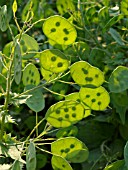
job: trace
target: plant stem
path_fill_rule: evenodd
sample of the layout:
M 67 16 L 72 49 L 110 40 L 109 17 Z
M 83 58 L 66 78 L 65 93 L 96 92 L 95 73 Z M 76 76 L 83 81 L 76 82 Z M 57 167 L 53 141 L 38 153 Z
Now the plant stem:
M 36 126 L 38 123 L 38 113 L 36 111 Z M 38 126 L 36 129 L 36 136 L 38 136 Z

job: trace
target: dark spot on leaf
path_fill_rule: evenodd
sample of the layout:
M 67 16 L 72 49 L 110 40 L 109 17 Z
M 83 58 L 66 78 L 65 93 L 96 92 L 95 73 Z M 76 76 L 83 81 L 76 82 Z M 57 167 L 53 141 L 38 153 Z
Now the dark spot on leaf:
M 76 117 L 76 113 L 73 113 L 72 116 L 73 117 L 75 118 Z
M 97 93 L 97 96 L 100 96 L 101 94 L 102 93 Z
M 97 100 L 95 99 L 90 100 L 93 102 L 94 102 Z
M 27 77 L 26 79 L 27 83 L 29 81 L 29 77 Z
M 78 102 L 80 102 L 80 99 L 75 100 Z
M 60 26 L 60 22 L 56 22 L 56 24 L 55 24 L 57 27 Z
M 84 68 L 82 68 L 82 70 L 84 74 L 88 74 L 88 70 L 87 70 Z
M 89 82 L 93 81 L 93 78 L 91 77 L 86 77 L 85 80 Z
M 33 83 L 33 79 L 32 78 L 30 82 Z
M 62 62 L 60 62 L 56 65 L 59 67 L 62 67 L 63 66 Z
M 69 118 L 69 114 L 67 114 L 66 113 L 65 118 Z
M 24 45 L 25 44 L 24 40 L 21 40 L 20 43 L 20 45 Z
M 86 95 L 86 98 L 89 98 L 90 96 L 91 95 Z
M 96 74 L 95 77 L 98 78 L 99 76 L 100 75 Z
M 62 7 L 60 8 L 63 8 L 63 4 L 59 5 Z
M 64 149 L 61 149 L 60 151 L 61 153 L 65 152 Z
M 56 57 L 54 55 L 52 58 L 51 56 L 51 61 L 56 61 Z
M 64 111 L 67 112 L 70 110 L 68 108 L 64 108 Z
M 66 41 L 68 40 L 68 37 L 64 37 L 63 40 Z
M 69 34 L 69 32 L 65 27 L 63 30 L 65 34 Z
M 70 148 L 74 148 L 75 146 L 76 145 L 72 144 L 71 143 Z
M 34 72 L 32 72 L 31 74 L 32 78 L 34 76 Z
M 35 79 L 33 83 L 36 84 L 36 80 Z
M 71 150 L 68 148 L 67 148 L 65 149 L 65 153 L 67 153 Z
M 17 75 L 20 73 L 17 71 L 16 74 Z
M 31 74 L 31 70 L 29 70 L 29 74 Z
M 62 167 L 65 168 L 65 165 L 63 163 Z
M 101 102 L 99 100 L 98 105 L 101 105 Z
M 56 30 L 57 29 L 53 28 L 52 27 L 51 32 L 56 32 Z
M 63 119 L 64 118 L 60 117 L 59 116 L 58 121 L 62 121 Z
M 76 110 L 76 107 L 72 107 L 72 110 Z
M 18 59 L 19 57 L 18 53 L 17 55 L 16 53 L 15 58 Z
M 27 52 L 27 47 L 24 45 L 22 48 L 22 49 L 24 53 Z
M 60 110 L 58 108 L 56 111 L 56 114 L 60 114 Z

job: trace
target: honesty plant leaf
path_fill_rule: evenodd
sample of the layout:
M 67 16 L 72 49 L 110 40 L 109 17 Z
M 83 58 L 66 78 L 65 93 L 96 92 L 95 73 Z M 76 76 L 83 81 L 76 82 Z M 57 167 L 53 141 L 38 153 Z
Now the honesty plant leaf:
M 92 66 L 88 63 L 84 61 L 81 61 L 77 62 L 72 65 L 71 64 L 70 72 L 72 77 L 75 82 L 81 86 L 92 87 L 98 87 L 103 84 L 104 80 L 104 75 L 102 71 L 97 68 Z
M 126 170 L 128 169 L 125 169 L 124 164 L 125 166 L 124 160 L 119 160 L 107 166 L 104 170 Z
M 123 91 L 127 89 L 128 89 L 128 68 L 124 66 L 118 66 L 112 73 L 109 79 L 109 88 L 111 92 L 118 93 Z
M 122 0 L 121 3 L 121 11 L 123 14 L 127 16 L 128 14 L 128 8 L 127 10 L 128 4 L 128 0 Z
M 26 166 L 27 170 L 36 170 L 36 153 L 35 144 L 32 142 L 31 141 L 26 152 Z
M 94 89 L 90 88 L 85 88 L 83 86 L 80 90 L 80 97 L 82 102 L 93 110 L 102 110 L 107 109 L 105 108 L 109 105 L 110 99 L 109 95 L 105 88 L 104 89 L 101 85 L 100 87 Z
M 38 52 L 39 48 L 37 41 L 32 37 L 26 34 L 23 34 L 20 41 L 21 54 L 23 59 L 29 59 L 36 55 L 36 52 Z M 16 38 L 17 40 L 19 37 L 19 35 L 17 35 Z
M 81 141 L 74 137 L 64 137 L 66 138 L 61 138 L 57 140 L 54 142 L 52 142 L 51 147 L 51 152 L 54 154 L 59 155 L 68 160 L 72 162 L 78 163 L 77 162 L 85 161 L 88 157 L 89 154 L 88 149 Z M 82 151 L 85 150 L 84 152 Z M 81 155 L 79 154 L 82 153 Z M 83 157 L 84 155 L 84 159 Z M 77 156 L 77 160 L 76 158 Z
M 58 73 L 62 72 L 68 69 L 69 65 L 69 61 L 68 59 L 63 53 L 56 49 L 49 49 L 47 50 L 43 50 L 45 51 L 41 52 L 40 57 L 40 62 L 42 67 L 47 70 L 51 72 Z
M 38 85 L 40 82 L 40 75 L 38 70 L 34 64 L 30 63 L 28 64 L 27 64 L 23 71 L 23 76 L 22 80 L 23 78 L 23 83 L 25 86 L 30 84 L 34 85 Z
M 70 101 L 66 100 L 68 101 L 61 101 L 51 106 L 48 110 L 45 117 L 46 117 L 46 119 L 52 126 L 60 128 L 61 127 L 67 127 L 72 125 L 73 124 L 74 124 L 83 119 L 84 113 L 84 107 L 79 103 L 74 101 Z
M 21 163 L 17 160 L 15 160 L 11 168 L 11 170 L 22 170 Z
M 70 45 L 70 44 L 74 43 L 77 36 L 77 35 L 76 31 L 74 27 L 69 21 L 62 17 L 57 15 L 53 16 L 52 16 L 48 18 L 47 18 L 43 25 L 43 31 L 46 36 L 50 39 L 54 41 L 58 44 L 66 45 Z
M 56 137 L 59 138 L 65 137 L 74 136 L 75 138 L 76 134 L 77 136 L 78 130 L 77 126 L 68 126 L 70 127 L 63 128 L 59 130 L 56 134 Z
M 26 93 L 29 95 L 31 95 L 25 102 L 30 109 L 36 112 L 42 111 L 44 109 L 45 105 L 45 101 L 42 93 L 40 89 L 35 89 L 37 90 L 34 90 L 30 92 Z M 37 86 L 32 85 L 28 85 L 25 87 L 25 91 L 29 90 Z
M 82 102 L 80 98 L 79 92 L 75 92 L 73 93 L 72 93 L 66 96 L 65 99 L 65 100 L 69 100 L 76 101 L 82 104 Z M 84 105 L 83 105 L 85 110 L 84 114 L 84 118 L 90 115 L 91 115 L 91 110 L 88 106 Z
M 5 5 L 1 7 L 0 8 L 0 28 L 2 32 L 6 31 L 8 28 L 8 19 L 7 10 L 7 6 Z
M 20 45 L 17 41 L 14 51 L 14 77 L 16 84 L 20 84 L 22 72 L 22 59 L 21 54 Z
M 51 160 L 52 166 L 53 169 L 56 170 L 73 170 L 69 163 L 68 164 L 68 160 L 67 162 L 63 157 L 55 155 L 54 155 Z

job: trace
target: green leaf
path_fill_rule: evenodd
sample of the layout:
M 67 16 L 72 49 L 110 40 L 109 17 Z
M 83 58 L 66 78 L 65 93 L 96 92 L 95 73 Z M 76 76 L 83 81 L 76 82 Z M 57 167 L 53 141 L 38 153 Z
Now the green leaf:
M 6 31 L 8 28 L 8 19 L 7 10 L 7 6 L 5 5 L 2 7 L 0 7 L 0 28 L 2 32 Z
M 31 141 L 26 152 L 26 166 L 27 170 L 36 170 L 36 155 L 35 144 L 32 142 Z
M 128 4 L 128 0 L 122 0 L 121 3 L 121 11 L 124 15 L 128 16 L 128 8 L 127 10 Z
M 127 89 L 128 89 L 128 68 L 124 66 L 118 66 L 112 73 L 109 79 L 109 88 L 111 92 L 118 93 L 123 91 Z
M 82 102 L 80 98 L 79 92 L 74 92 L 76 93 L 71 93 L 65 97 L 65 100 L 69 100 L 76 101 L 82 104 Z M 85 110 L 84 117 L 84 118 L 89 116 L 90 114 L 91 116 L 91 111 L 89 107 L 85 105 L 83 105 Z
M 38 53 L 39 47 L 37 41 L 32 37 L 26 34 L 23 34 L 20 41 L 21 54 L 23 59 L 29 59 L 35 56 L 36 54 L 37 51 Z M 17 35 L 16 38 L 17 40 L 19 37 L 19 35 Z
M 124 148 L 124 158 L 126 167 L 128 168 L 128 140 Z
M 40 75 L 38 70 L 34 64 L 30 63 L 28 64 L 27 64 L 23 71 L 23 79 L 22 77 L 23 83 L 25 86 L 28 85 L 32 84 L 33 85 L 38 85 L 40 82 Z
M 59 130 L 56 134 L 57 139 L 58 138 L 67 137 L 73 136 L 74 137 L 77 135 L 78 131 L 78 130 L 77 126 L 68 126 L 70 127 L 63 128 Z
M 107 166 L 104 170 L 126 170 L 128 169 L 124 169 L 124 160 L 119 160 Z
M 74 124 L 83 119 L 84 113 L 84 107 L 79 103 L 74 101 L 70 101 L 66 100 L 68 101 L 61 101 L 51 106 L 48 110 L 45 117 L 46 119 L 52 126 L 60 128 L 61 127 L 67 127 L 72 125 L 73 124 Z
M 54 155 L 51 160 L 52 166 L 54 170 L 60 170 L 61 167 L 61 170 L 73 170 L 69 163 L 62 157 L 60 156 Z
M 120 34 L 115 30 L 115 29 L 111 28 L 110 27 L 109 32 L 115 41 L 120 45 L 125 45 Z
M 60 0 L 62 1 L 58 0 L 56 1 L 57 9 L 61 15 L 65 14 L 65 13 L 70 11 L 74 12 L 75 10 L 75 5 L 73 4 L 73 0 Z
M 55 79 L 58 75 L 58 73 L 56 73 L 46 70 L 42 67 L 41 66 L 40 70 L 43 77 L 46 81 L 49 81 Z
M 21 54 L 20 45 L 17 41 L 14 51 L 14 77 L 16 84 L 20 84 L 22 72 L 21 73 L 22 69 L 22 61 Z
M 61 138 L 54 142 L 52 142 L 51 147 L 51 152 L 54 154 L 59 155 L 68 160 L 69 161 L 76 163 L 79 162 L 77 163 L 84 162 L 86 160 L 87 160 L 89 154 L 88 149 L 81 141 L 74 137 L 64 137 L 66 138 Z
M 69 45 L 75 42 L 77 35 L 76 31 L 74 27 L 69 21 L 62 17 L 57 15 L 53 16 L 52 16 L 48 18 L 47 18 L 43 25 L 43 31 L 46 36 L 50 39 L 54 41 L 58 44 L 67 45 Z
M 11 170 L 22 170 L 21 163 L 17 160 L 15 160 L 12 166 Z
M 37 90 L 31 90 L 33 91 L 26 93 L 31 96 L 28 98 L 27 99 L 25 102 L 30 109 L 36 112 L 39 112 L 43 110 L 45 106 L 45 101 L 42 93 L 40 89 L 35 89 Z M 28 85 L 25 87 L 25 91 L 29 90 L 37 86 L 32 85 Z
M 64 71 L 68 69 L 69 65 L 69 61 L 68 59 L 63 53 L 56 49 L 49 49 L 47 50 L 43 50 L 45 51 L 41 52 L 40 57 L 40 62 L 42 67 L 47 70 L 54 73 L 59 73 Z
M 80 61 L 78 62 L 77 62 L 72 65 L 71 64 L 70 72 L 73 79 L 78 85 L 88 87 L 98 87 L 103 84 L 104 80 L 104 75 L 102 71 L 97 68 L 92 66 L 88 63 L 84 61 Z
M 108 93 L 105 88 L 104 89 L 101 85 L 100 87 L 94 89 L 90 88 L 86 88 L 82 87 L 80 90 L 80 97 L 82 102 L 93 110 L 105 110 L 106 108 L 107 107 L 108 107 L 110 100 L 109 94 Z

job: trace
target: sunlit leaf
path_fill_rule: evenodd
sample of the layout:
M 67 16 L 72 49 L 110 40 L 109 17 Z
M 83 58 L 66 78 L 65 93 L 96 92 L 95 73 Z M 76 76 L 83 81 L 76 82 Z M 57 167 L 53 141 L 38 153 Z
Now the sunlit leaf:
M 70 127 L 66 127 L 61 129 L 56 133 L 56 137 L 59 138 L 65 137 L 74 136 L 75 138 L 76 134 L 77 136 L 78 130 L 77 126 L 68 126 Z
M 71 125 L 76 123 L 82 119 L 84 115 L 84 107 L 79 103 L 74 101 L 70 101 L 66 100 L 68 101 L 62 101 L 55 104 L 51 106 L 48 110 L 46 114 L 46 119 L 52 126 L 57 127 L 66 127 L 71 126 Z
M 88 63 L 84 61 L 80 61 L 78 62 L 77 62 L 72 65 L 71 66 L 70 71 L 71 75 L 75 82 L 81 86 L 92 87 L 99 87 L 104 81 L 104 75 L 102 71 L 97 68 L 92 66 Z
M 93 110 L 103 110 L 107 108 L 105 107 L 108 107 L 110 100 L 109 94 L 108 93 L 105 88 L 104 89 L 101 85 L 100 87 L 92 89 L 93 88 L 86 88 L 82 87 L 80 90 L 80 97 L 82 102 Z
M 50 39 L 54 41 L 58 44 L 69 45 L 73 43 L 73 41 L 74 43 L 77 35 L 77 34 L 75 29 L 69 21 L 62 17 L 57 15 L 49 17 L 45 22 L 44 21 L 43 28 L 44 34 Z

